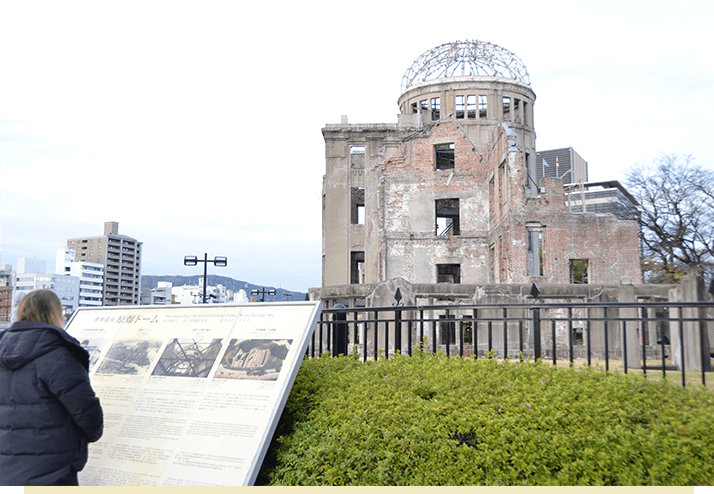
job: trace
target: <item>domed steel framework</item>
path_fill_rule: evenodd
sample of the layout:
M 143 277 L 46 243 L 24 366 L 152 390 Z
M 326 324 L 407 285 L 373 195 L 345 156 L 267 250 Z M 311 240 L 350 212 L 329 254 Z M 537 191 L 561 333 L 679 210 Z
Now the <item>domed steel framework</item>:
M 402 94 L 413 85 L 425 81 L 440 78 L 462 76 L 487 76 L 513 79 L 523 85 L 530 86 L 528 71 L 522 61 L 513 53 L 495 44 L 475 40 L 471 41 L 458 41 L 444 44 L 427 51 L 419 57 L 405 73 L 402 80 Z

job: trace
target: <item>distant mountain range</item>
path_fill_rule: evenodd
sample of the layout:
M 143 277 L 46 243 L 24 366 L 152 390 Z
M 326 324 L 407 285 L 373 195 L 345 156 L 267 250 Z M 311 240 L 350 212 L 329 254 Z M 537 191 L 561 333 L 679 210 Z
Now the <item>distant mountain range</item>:
M 295 301 L 301 301 L 305 300 L 307 294 L 302 292 L 297 292 L 287 289 L 258 285 L 253 284 L 224 276 L 208 274 L 206 283 L 210 286 L 222 285 L 228 289 L 237 292 L 242 289 L 250 298 L 252 290 L 268 290 L 273 289 L 277 292 L 275 296 L 265 294 L 265 301 L 282 301 L 286 300 Z M 156 288 L 159 282 L 171 282 L 173 287 L 188 285 L 198 285 L 203 275 L 186 276 L 172 275 L 142 275 L 142 285 L 141 290 L 146 291 Z M 292 293 L 289 297 L 285 293 Z M 260 301 L 262 295 L 257 296 Z

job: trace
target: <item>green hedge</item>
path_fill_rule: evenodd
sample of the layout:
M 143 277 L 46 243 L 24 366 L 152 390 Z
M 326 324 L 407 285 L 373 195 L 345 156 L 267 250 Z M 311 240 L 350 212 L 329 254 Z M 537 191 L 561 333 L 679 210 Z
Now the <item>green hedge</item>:
M 685 389 L 664 381 L 652 382 L 638 376 L 607 373 L 601 368 L 557 369 L 544 363 L 454 358 L 422 353 L 414 357 L 398 357 L 363 363 L 354 357 L 306 359 L 302 364 L 259 478 L 269 485 L 709 485 L 714 483 L 714 394 L 700 385 Z

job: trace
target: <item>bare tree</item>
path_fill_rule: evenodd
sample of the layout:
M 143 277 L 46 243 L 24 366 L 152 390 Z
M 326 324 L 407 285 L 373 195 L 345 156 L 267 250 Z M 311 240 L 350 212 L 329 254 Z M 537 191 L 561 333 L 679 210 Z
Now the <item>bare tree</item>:
M 681 156 L 666 154 L 661 154 L 650 163 L 639 162 L 626 172 L 626 183 L 628 190 L 639 203 L 640 215 L 640 235 L 643 254 L 643 269 L 646 281 L 653 283 L 676 283 L 683 274 L 695 274 L 710 278 L 714 270 L 714 171 L 707 169 L 696 163 L 692 155 Z

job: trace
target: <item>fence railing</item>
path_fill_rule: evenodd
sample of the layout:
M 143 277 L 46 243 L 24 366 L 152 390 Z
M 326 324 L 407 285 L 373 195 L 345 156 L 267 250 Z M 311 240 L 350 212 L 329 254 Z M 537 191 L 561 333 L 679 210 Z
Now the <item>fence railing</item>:
M 613 362 L 619 361 L 625 373 L 634 368 L 644 371 L 681 372 L 682 385 L 686 385 L 685 371 L 699 371 L 703 385 L 711 369 L 714 352 L 714 302 L 641 302 L 637 303 L 536 303 L 530 304 L 405 306 L 333 309 L 324 309 L 308 348 L 308 356 L 356 354 L 364 360 L 390 357 L 398 353 L 411 356 L 415 349 L 433 353 L 442 352 L 448 356 L 551 359 L 554 366 L 558 360 L 573 363 L 576 359 L 592 365 L 593 360 L 604 361 L 605 369 L 609 371 Z

